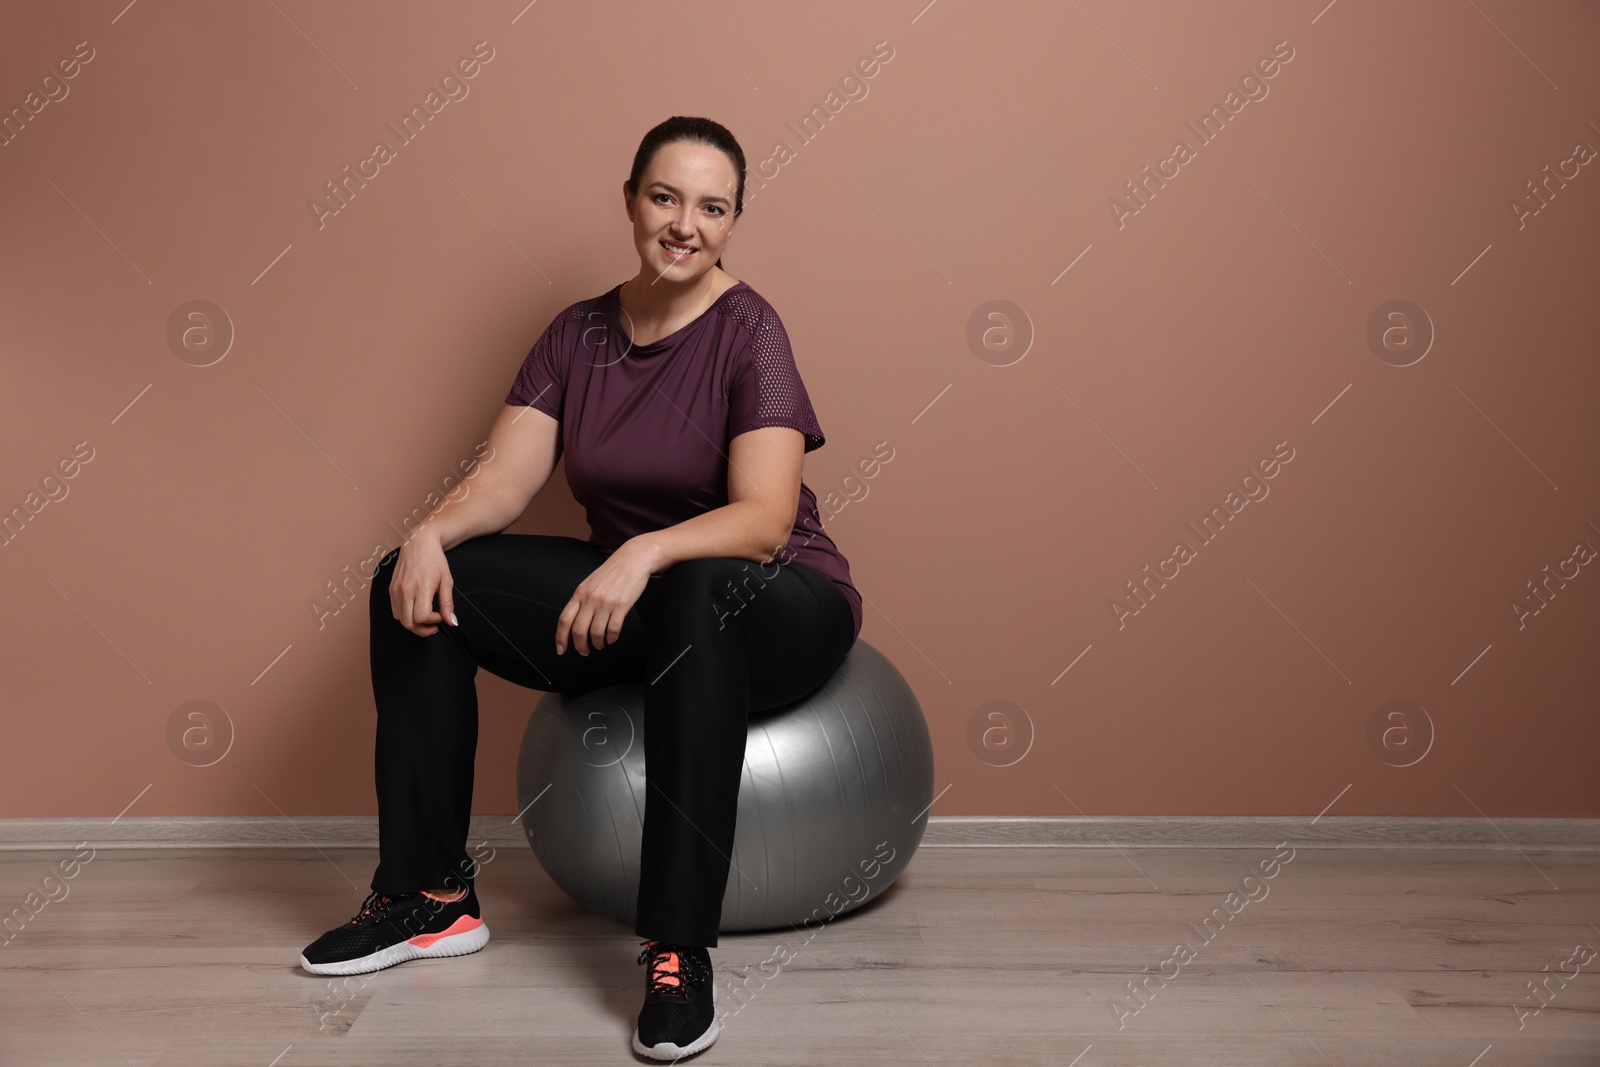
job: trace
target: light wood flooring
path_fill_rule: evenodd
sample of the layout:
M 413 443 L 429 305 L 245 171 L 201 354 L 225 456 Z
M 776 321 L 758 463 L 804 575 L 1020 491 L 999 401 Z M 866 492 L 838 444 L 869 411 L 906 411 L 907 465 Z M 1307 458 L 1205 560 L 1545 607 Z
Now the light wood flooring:
M 718 1043 L 691 1062 L 708 1064 L 1157 1065 L 1403 1065 L 1415 1067 L 1600 1064 L 1600 957 L 1572 963 L 1577 945 L 1600 950 L 1600 856 L 1594 853 L 1300 848 L 1271 880 L 1242 886 L 1261 899 L 1225 901 L 1274 849 L 1256 849 L 922 848 L 898 883 L 878 901 L 815 932 L 724 935 L 712 953 L 726 1026 Z M 349 916 L 365 894 L 377 854 L 367 849 L 101 849 L 0 952 L 0 1065 L 78 1065 L 302 1067 L 313 1065 L 549 1065 L 641 1062 L 628 1047 L 645 982 L 633 931 L 586 914 L 548 880 L 527 848 L 499 847 L 477 883 L 493 939 L 482 953 L 451 960 L 415 961 L 359 978 L 329 981 L 298 969 L 300 948 Z M 0 851 L 0 913 L 19 906 L 71 850 Z M 1126 983 L 1164 970 L 1169 977 L 1134 1000 Z M 1195 952 L 1186 963 L 1167 962 L 1181 941 Z M 1536 1000 L 1525 983 L 1545 978 L 1544 996 Z

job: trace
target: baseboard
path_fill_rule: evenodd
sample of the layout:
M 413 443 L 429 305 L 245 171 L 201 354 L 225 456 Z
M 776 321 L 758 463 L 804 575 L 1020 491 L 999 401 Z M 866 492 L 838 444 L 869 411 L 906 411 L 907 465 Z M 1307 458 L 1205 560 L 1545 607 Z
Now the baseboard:
M 922 847 L 1252 848 L 1285 840 L 1298 847 L 1349 848 L 1449 848 L 1600 851 L 1600 819 L 1445 817 L 1329 816 L 1314 818 L 1307 816 L 1171 816 L 1017 817 L 961 816 L 930 817 Z
M 1298 847 L 1351 848 L 1414 848 L 1600 851 L 1600 819 L 1325 816 L 1125 816 L 1055 817 L 930 816 L 921 847 L 1172 848 L 1254 848 L 1286 840 Z M 376 848 L 376 816 L 162 817 L 103 819 L 0 819 L 0 850 L 64 849 L 85 841 L 97 848 Z M 470 844 L 527 847 L 521 828 L 510 814 L 472 816 Z

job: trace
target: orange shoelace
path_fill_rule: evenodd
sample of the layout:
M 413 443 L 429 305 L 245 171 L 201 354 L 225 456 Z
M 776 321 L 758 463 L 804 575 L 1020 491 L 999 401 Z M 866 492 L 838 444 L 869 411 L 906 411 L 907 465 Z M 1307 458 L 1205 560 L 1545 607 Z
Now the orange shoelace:
M 682 987 L 680 957 L 678 951 L 663 951 L 657 953 L 652 961 L 651 979 L 654 983 L 676 987 Z
M 397 898 L 384 894 L 372 893 L 366 899 L 355 917 L 349 922 L 353 925 L 357 925 L 372 912 L 385 908 Z
M 649 979 L 653 991 L 659 994 L 683 995 L 684 958 L 676 947 L 664 945 L 660 942 L 652 940 L 645 943 L 639 962 L 649 961 Z M 690 958 L 690 968 L 698 973 L 698 960 Z

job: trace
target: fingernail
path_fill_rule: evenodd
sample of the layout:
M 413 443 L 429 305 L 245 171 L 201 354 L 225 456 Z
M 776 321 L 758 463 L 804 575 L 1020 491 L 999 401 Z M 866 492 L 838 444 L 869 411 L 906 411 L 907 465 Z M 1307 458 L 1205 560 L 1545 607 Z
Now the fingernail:
M 459 626 L 458 620 L 455 614 L 452 611 L 449 615 L 449 619 L 453 627 L 454 626 Z

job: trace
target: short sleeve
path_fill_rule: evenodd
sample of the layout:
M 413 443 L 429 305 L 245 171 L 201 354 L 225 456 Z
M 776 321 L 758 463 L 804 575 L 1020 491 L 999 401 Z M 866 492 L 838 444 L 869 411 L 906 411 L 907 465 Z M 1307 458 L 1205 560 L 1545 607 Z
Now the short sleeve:
M 560 327 L 566 316 L 561 315 L 551 322 L 534 344 L 525 358 L 505 399 L 505 403 L 534 407 L 561 421 L 565 378 L 564 362 L 557 357 L 557 341 L 561 333 Z
M 805 435 L 805 453 L 823 446 L 825 439 L 796 366 L 786 331 L 777 315 L 768 310 L 755 322 L 748 350 L 735 365 L 729 387 L 729 438 L 763 427 L 784 426 L 798 430 Z

